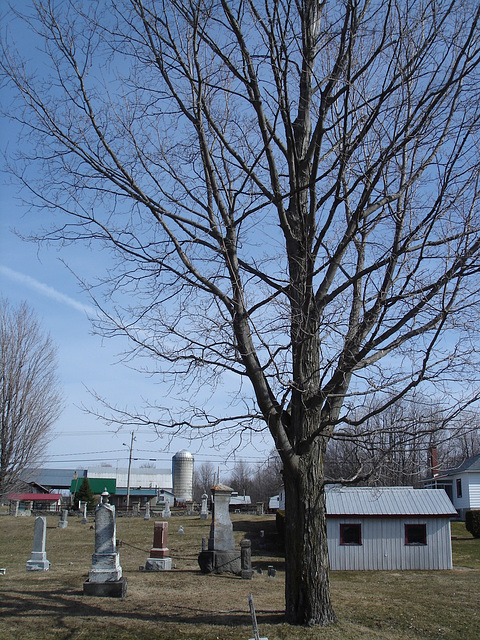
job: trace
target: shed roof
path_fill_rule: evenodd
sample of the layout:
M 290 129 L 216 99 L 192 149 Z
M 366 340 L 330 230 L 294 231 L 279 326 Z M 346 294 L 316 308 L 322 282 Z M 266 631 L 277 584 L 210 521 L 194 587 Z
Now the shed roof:
M 7 496 L 7 500 L 16 501 L 34 501 L 47 502 L 60 501 L 62 497 L 61 494 L 45 493 L 12 493 Z
M 334 486 L 326 491 L 327 516 L 334 516 L 442 516 L 446 517 L 458 515 L 444 490 L 438 489 L 415 489 L 411 487 L 375 487 L 349 488 Z

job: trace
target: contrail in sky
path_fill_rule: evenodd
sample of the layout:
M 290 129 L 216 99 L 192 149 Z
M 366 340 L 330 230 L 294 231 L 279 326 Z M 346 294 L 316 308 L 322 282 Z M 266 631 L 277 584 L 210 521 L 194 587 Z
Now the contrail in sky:
M 45 296 L 63 304 L 65 304 L 77 310 L 90 316 L 96 315 L 96 309 L 92 306 L 79 302 L 69 296 L 57 291 L 56 289 L 37 280 L 28 275 L 20 273 L 0 264 L 0 273 L 12 280 L 32 289 Z

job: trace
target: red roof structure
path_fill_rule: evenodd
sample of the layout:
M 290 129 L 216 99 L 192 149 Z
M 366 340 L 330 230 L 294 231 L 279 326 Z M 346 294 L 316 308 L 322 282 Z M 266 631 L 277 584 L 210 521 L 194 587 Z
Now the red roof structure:
M 7 496 L 7 500 L 16 501 L 39 501 L 43 502 L 56 501 L 61 501 L 61 494 L 47 493 L 12 493 Z

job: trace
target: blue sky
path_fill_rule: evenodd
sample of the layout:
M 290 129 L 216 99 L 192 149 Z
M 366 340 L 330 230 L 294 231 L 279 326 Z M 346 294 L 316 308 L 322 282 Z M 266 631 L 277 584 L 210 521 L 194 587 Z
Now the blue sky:
M 139 405 L 142 397 L 158 398 L 162 390 L 150 379 L 118 362 L 119 355 L 125 345 L 121 339 L 105 339 L 93 334 L 88 316 L 94 314 L 94 310 L 74 275 L 64 263 L 68 263 L 79 275 L 91 274 L 102 269 L 107 258 L 79 246 L 71 246 L 61 251 L 39 247 L 18 237 L 14 230 L 26 233 L 33 231 L 35 212 L 27 212 L 16 198 L 17 188 L 4 183 L 1 188 L 0 201 L 0 294 L 14 305 L 26 300 L 40 320 L 44 329 L 52 336 L 58 348 L 58 371 L 66 401 L 65 410 L 53 429 L 55 433 L 46 453 L 46 467 L 64 467 L 108 463 L 114 466 L 127 466 L 129 450 L 130 430 L 124 428 L 117 434 L 114 428 L 84 411 L 82 405 L 94 407 L 95 403 L 87 388 L 91 389 L 112 403 L 121 407 Z M 135 431 L 134 456 L 134 467 L 153 459 L 157 466 L 170 466 L 171 457 L 177 450 L 185 448 L 192 451 L 198 464 L 207 460 L 226 469 L 231 468 L 233 460 L 224 465 L 230 450 L 227 446 L 221 453 L 213 452 L 210 444 L 191 443 L 187 439 L 175 438 L 171 444 L 165 439 L 160 439 L 151 431 L 144 429 Z M 267 441 L 248 448 L 236 457 L 252 462 L 264 462 L 272 445 Z
M 14 231 L 27 235 L 36 232 L 45 212 L 29 211 L 19 198 L 19 187 L 11 182 L 11 178 L 3 163 L 0 181 L 0 294 L 14 305 L 26 300 L 58 347 L 58 371 L 65 400 L 65 410 L 54 428 L 55 434 L 45 454 L 46 467 L 65 467 L 106 463 L 125 467 L 128 461 L 130 432 L 127 428 L 116 434 L 114 428 L 82 410 L 83 404 L 93 408 L 95 403 L 87 388 L 91 389 L 110 403 L 119 407 L 141 405 L 141 398 L 162 399 L 162 389 L 152 380 L 118 363 L 119 355 L 127 345 L 119 339 L 107 340 L 93 334 L 88 315 L 94 313 L 87 295 L 82 289 L 74 274 L 89 279 L 101 274 L 109 259 L 108 255 L 75 244 L 65 248 L 39 248 L 36 244 L 22 240 Z M 220 453 L 212 450 L 212 443 L 191 443 L 186 439 L 176 438 L 171 442 L 159 438 L 150 430 L 136 430 L 134 449 L 135 467 L 153 459 L 158 466 L 170 466 L 172 454 L 184 447 L 194 453 L 196 462 L 210 461 L 228 471 L 233 465 L 231 454 L 233 443 L 224 447 Z M 250 462 L 265 462 L 274 444 L 268 436 L 252 445 L 248 445 L 236 456 Z M 18 131 L 14 124 L 4 118 L 0 120 L 1 148 L 15 153 Z M 12 24 L 20 41 L 23 56 L 35 57 L 35 43 L 31 33 L 15 20 Z M 10 96 L 4 88 L 1 97 L 3 105 L 8 105 Z M 28 7 L 28 0 L 20 0 L 16 8 Z M 2 23 L 9 24 L 9 18 Z

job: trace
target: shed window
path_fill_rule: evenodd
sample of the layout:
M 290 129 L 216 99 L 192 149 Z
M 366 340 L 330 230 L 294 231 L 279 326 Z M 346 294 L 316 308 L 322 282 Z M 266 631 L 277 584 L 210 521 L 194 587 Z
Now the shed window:
M 405 545 L 415 546 L 416 545 L 427 545 L 426 536 L 426 524 L 405 524 Z
M 340 524 L 340 545 L 362 545 L 361 534 L 361 524 Z
M 462 497 L 462 482 L 461 478 L 458 478 L 456 481 L 456 487 L 457 497 L 460 498 Z

